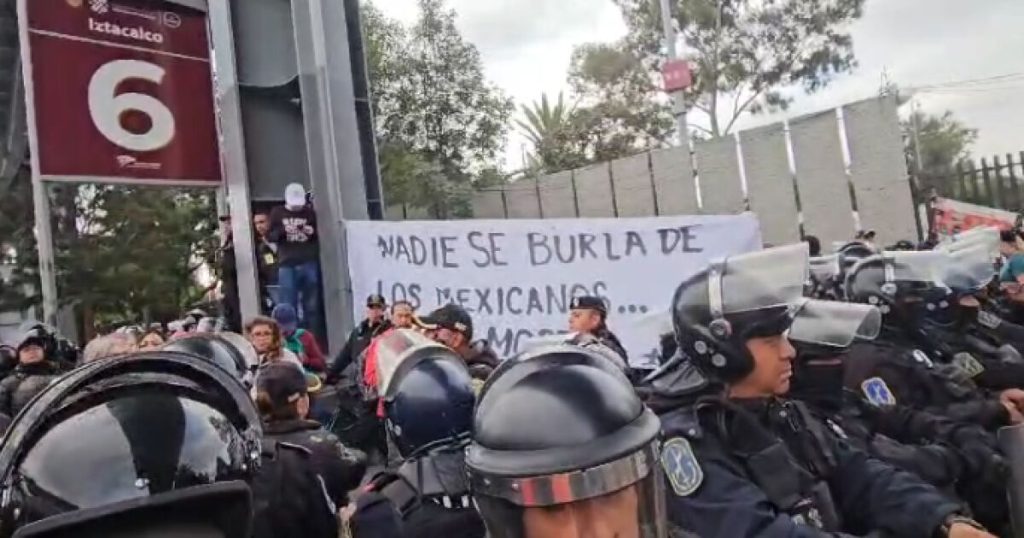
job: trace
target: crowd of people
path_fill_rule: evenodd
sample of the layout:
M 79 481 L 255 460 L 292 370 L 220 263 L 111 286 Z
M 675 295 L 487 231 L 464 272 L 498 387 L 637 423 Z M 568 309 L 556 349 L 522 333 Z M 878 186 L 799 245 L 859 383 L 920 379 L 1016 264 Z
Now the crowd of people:
M 146 535 L 153 533 L 249 537 L 669 537 L 777 537 L 872 536 L 978 538 L 1014 535 L 1024 484 L 1024 384 L 1024 235 L 987 229 L 962 234 L 927 249 L 880 249 L 865 235 L 827 255 L 811 256 L 814 240 L 717 260 L 677 286 L 671 302 L 672 332 L 663 336 L 660 367 L 651 373 L 633 370 L 623 345 L 609 329 L 607 301 L 599 297 L 576 297 L 568 307 L 567 334 L 546 339 L 503 361 L 474 336 L 472 316 L 455 304 L 421 315 L 408 303 L 368 296 L 365 319 L 354 329 L 337 357 L 327 358 L 290 303 L 277 304 L 267 316 L 249 320 L 236 335 L 194 311 L 167 337 L 155 327 L 115 332 L 91 341 L 79 356 L 46 325 L 29 323 L 16 347 L 1 350 L 0 418 L 7 433 L 0 444 L 0 532 Z

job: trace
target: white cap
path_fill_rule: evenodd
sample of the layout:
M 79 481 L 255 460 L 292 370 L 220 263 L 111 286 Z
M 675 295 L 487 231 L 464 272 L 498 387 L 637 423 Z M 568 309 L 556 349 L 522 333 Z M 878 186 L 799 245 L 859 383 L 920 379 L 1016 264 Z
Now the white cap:
M 290 183 L 285 190 L 285 205 L 290 208 L 300 208 L 306 206 L 306 192 L 304 187 L 298 183 Z

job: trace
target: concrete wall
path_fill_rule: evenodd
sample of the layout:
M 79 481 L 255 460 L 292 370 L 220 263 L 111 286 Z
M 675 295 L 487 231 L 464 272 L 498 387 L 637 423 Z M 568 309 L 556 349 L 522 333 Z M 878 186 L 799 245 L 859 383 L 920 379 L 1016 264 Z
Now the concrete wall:
M 800 240 L 802 221 L 804 233 L 818 236 L 824 245 L 851 239 L 856 231 L 855 201 L 861 229 L 876 229 L 881 244 L 917 238 L 913 205 L 894 97 L 869 99 L 822 112 L 696 144 L 694 157 L 700 186 L 695 183 L 689 152 L 681 148 L 668 148 L 533 179 L 524 179 L 503 187 L 478 192 L 472 200 L 475 218 L 551 218 L 624 217 L 687 214 L 728 214 L 751 210 L 759 216 L 765 243 L 778 245 Z M 401 209 L 389 211 L 389 215 L 402 215 Z

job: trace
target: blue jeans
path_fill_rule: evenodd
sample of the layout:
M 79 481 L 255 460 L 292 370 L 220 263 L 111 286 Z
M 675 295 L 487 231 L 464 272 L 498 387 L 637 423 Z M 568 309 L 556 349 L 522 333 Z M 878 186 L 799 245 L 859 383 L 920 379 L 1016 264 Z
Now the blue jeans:
M 318 263 L 314 261 L 294 266 L 279 266 L 278 283 L 280 287 L 279 295 L 281 302 L 292 305 L 299 314 L 301 327 L 312 332 L 318 336 L 321 329 L 319 321 L 320 305 L 320 276 Z

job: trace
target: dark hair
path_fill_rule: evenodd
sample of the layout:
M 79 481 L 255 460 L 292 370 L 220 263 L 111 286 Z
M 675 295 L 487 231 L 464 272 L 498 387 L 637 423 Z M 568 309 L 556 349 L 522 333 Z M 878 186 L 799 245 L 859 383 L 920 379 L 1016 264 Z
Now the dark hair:
M 256 405 L 261 416 L 268 422 L 301 419 L 298 409 L 297 401 L 280 405 L 275 405 L 269 393 L 262 391 L 258 391 L 256 397 Z
M 804 242 L 806 242 L 809 246 L 810 255 L 816 257 L 821 254 L 821 249 L 820 240 L 816 236 L 810 235 L 806 235 L 804 238 Z
M 1014 229 L 1010 230 L 1004 230 L 1000 232 L 1000 241 L 1008 243 L 1016 243 L 1017 239 L 1024 239 L 1024 235 L 1021 231 Z

